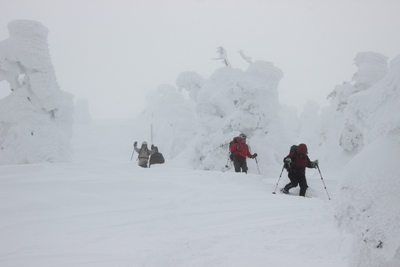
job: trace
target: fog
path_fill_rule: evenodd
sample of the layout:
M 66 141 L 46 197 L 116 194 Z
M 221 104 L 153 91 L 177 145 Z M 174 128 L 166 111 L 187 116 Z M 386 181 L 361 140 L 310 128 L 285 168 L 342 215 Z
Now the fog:
M 381 53 L 391 59 L 399 54 L 400 40 L 400 20 L 398 14 L 400 2 L 387 0 L 365 1 L 287 1 L 134 1 L 78 0 L 35 1 L 1 0 L 0 41 L 9 38 L 7 23 L 19 19 L 37 20 L 49 29 L 48 41 L 52 60 L 61 89 L 74 95 L 75 99 L 88 98 L 90 111 L 93 118 L 134 118 L 145 108 L 145 95 L 162 83 L 175 85 L 176 78 L 182 71 L 194 71 L 206 78 L 223 65 L 220 61 L 211 59 L 218 57 L 217 47 L 222 46 L 227 50 L 232 67 L 245 69 L 249 64 L 241 58 L 238 51 L 243 50 L 251 59 L 270 61 L 285 73 L 278 90 L 281 103 L 296 106 L 300 111 L 307 100 L 315 100 L 322 106 L 328 105 L 326 97 L 337 84 L 350 80 L 356 69 L 352 62 L 357 52 L 370 51 Z M 9 84 L 3 80 L 0 84 L 0 99 L 10 93 Z

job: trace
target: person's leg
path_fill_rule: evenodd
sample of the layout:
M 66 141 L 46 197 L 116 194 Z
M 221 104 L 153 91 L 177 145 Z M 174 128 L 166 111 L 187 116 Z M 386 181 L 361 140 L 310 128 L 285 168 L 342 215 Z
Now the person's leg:
M 233 162 L 235 170 L 235 172 L 240 172 L 240 162 L 235 158 L 234 157 Z
M 148 160 L 147 160 L 144 158 L 140 158 L 138 164 L 140 167 L 144 168 L 148 168 L 147 163 L 148 165 Z
M 247 173 L 247 171 L 248 169 L 246 160 L 242 162 L 241 163 L 242 172 Z
M 287 192 L 288 191 L 292 188 L 297 187 L 298 183 L 298 178 L 297 174 L 289 173 L 289 175 L 288 176 L 291 182 L 287 184 L 284 188 Z
M 299 195 L 305 197 L 306 191 L 308 187 L 305 175 L 303 175 L 299 176 L 299 178 L 300 191 Z

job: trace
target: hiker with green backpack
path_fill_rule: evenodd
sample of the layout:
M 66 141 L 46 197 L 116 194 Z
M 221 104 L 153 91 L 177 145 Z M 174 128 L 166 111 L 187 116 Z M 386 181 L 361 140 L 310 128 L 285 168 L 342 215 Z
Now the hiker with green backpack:
M 306 191 L 308 187 L 306 178 L 305 173 L 306 168 L 318 168 L 318 160 L 312 161 L 309 159 L 307 146 L 304 144 L 300 144 L 297 146 L 292 146 L 289 155 L 284 158 L 284 166 L 288 171 L 288 175 L 290 182 L 285 187 L 281 189 L 281 193 L 288 194 L 290 189 L 298 186 L 296 185 L 300 185 L 300 191 L 299 195 L 305 197 Z

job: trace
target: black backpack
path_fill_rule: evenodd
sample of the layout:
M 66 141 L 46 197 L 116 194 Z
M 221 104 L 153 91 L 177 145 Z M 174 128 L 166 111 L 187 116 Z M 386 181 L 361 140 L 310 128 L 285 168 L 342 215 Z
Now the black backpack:
M 229 149 L 230 153 L 229 157 L 232 162 L 234 159 L 234 153 L 235 153 L 237 149 L 235 151 L 231 152 L 230 149 L 233 145 L 233 144 L 237 143 L 237 137 L 235 137 L 231 142 L 230 140 Z
M 295 166 L 295 162 L 297 150 L 298 146 L 297 145 L 293 145 L 290 147 L 290 151 L 289 154 L 294 153 L 294 157 L 293 157 L 290 165 L 288 164 L 284 161 L 284 167 L 289 173 L 289 170 Z
M 291 153 L 295 152 L 296 154 L 298 146 L 299 145 L 292 145 L 290 149 L 290 153 Z

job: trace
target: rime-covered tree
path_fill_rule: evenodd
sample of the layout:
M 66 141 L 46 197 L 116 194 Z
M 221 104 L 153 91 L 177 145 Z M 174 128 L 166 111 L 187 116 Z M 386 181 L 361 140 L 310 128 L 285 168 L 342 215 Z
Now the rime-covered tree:
M 398 110 L 400 103 L 400 55 L 391 61 L 389 72 L 367 90 L 357 93 L 350 97 L 346 110 L 346 115 L 363 134 L 364 138 L 364 149 L 350 161 L 345 170 L 338 190 L 336 216 L 340 226 L 351 233 L 353 237 L 353 248 L 351 254 L 351 266 L 379 266 L 394 267 L 400 265 L 400 205 L 400 198 L 398 192 L 400 181 L 398 173 L 398 152 L 400 148 L 400 114 Z M 378 160 L 382 164 L 376 164 Z
M 73 96 L 60 90 L 50 56 L 47 41 L 48 29 L 37 21 L 18 20 L 8 23 L 9 38 L 0 42 L 0 80 L 9 82 L 11 91 L 8 96 L 0 100 L 0 164 L 16 164 L 46 162 L 58 162 L 70 159 L 70 139 L 72 135 L 72 119 L 73 107 L 72 100 Z

